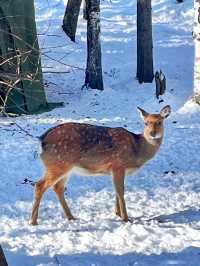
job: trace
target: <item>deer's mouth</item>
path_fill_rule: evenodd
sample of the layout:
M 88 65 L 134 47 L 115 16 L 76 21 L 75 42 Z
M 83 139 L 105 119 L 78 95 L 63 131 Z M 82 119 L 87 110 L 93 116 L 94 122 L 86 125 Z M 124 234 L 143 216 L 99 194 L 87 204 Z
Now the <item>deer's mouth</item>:
M 153 136 L 151 135 L 148 137 L 153 140 L 159 139 L 162 138 L 162 134 L 159 133 Z

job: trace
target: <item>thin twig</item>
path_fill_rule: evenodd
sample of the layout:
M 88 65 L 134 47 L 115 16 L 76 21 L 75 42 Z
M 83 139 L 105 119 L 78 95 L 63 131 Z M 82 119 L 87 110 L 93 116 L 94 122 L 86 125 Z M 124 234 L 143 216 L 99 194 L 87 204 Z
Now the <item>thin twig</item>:
M 0 71 L 0 78 L 5 79 L 12 80 L 10 81 L 15 81 L 17 77 L 17 74 L 15 74 L 13 73 Z M 24 75 L 19 74 L 19 76 L 18 76 L 20 79 L 21 80 L 26 80 L 33 81 L 32 74 L 28 73 Z
M 42 53 L 43 56 L 45 56 L 53 61 L 54 61 L 61 64 L 66 66 L 72 68 L 80 70 L 85 71 L 85 69 L 80 67 L 75 66 L 67 64 L 60 60 L 54 58 L 50 56 L 45 53 Z
M 43 74 L 63 74 L 70 73 L 70 71 L 43 71 Z
M 6 59 L 0 63 L 0 66 L 4 65 L 6 63 L 10 62 L 10 61 L 15 59 L 18 58 L 19 58 L 19 55 L 21 57 L 27 54 L 30 54 L 31 53 L 30 49 L 29 51 L 22 53 L 23 54 L 13 56 L 7 59 Z

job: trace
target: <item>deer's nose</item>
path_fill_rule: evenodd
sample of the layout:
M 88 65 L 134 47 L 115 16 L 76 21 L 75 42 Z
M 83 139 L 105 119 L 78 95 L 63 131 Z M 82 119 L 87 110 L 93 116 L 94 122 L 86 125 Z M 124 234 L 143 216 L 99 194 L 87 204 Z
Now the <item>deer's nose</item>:
M 150 132 L 150 136 L 153 137 L 157 136 L 156 135 L 156 131 L 154 130 Z

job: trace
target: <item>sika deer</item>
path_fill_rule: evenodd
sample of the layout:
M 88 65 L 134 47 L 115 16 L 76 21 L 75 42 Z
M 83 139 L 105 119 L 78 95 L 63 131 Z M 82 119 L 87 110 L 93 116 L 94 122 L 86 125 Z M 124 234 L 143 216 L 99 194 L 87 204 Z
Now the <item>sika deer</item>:
M 112 174 L 114 187 L 116 192 L 116 203 L 115 208 L 116 214 L 125 221 L 129 220 L 126 209 L 124 197 L 124 179 L 127 174 L 133 172 L 154 156 L 158 150 L 162 142 L 164 126 L 163 123 L 164 119 L 169 116 L 171 110 L 170 106 L 165 106 L 159 114 L 150 114 L 138 107 L 138 109 L 144 121 L 145 126 L 142 134 L 135 134 L 123 128 L 114 128 L 78 123 L 64 123 L 49 130 L 40 137 L 42 149 L 41 158 L 46 168 L 45 176 L 35 184 L 35 194 L 30 223 L 33 225 L 37 224 L 38 211 L 41 198 L 44 192 L 51 186 L 57 195 L 61 205 L 68 220 L 74 219 L 64 197 L 64 188 L 67 175 L 72 170 L 82 170 L 86 175 L 105 174 Z

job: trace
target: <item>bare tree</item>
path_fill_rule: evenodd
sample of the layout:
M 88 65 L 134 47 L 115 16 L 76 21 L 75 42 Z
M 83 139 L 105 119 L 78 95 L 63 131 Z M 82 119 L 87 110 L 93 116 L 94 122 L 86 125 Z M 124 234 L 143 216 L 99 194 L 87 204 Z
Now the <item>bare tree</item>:
M 80 10 L 80 8 L 82 0 L 68 0 L 63 21 L 63 25 L 62 27 L 64 31 L 69 37 L 74 43 L 75 41 L 75 37 L 77 26 L 78 18 Z
M 137 74 L 136 76 L 139 82 L 140 83 L 144 82 L 147 83 L 151 83 L 153 79 L 154 75 L 153 64 L 153 49 L 152 28 L 152 19 L 151 4 L 151 0 L 137 0 Z
M 5 256 L 3 252 L 3 250 L 0 244 L 0 265 L 3 266 L 8 266 Z
M 85 17 L 87 20 L 87 63 L 85 79 L 85 86 L 94 89 L 103 90 L 102 64 L 101 61 L 101 52 L 100 31 L 100 0 L 86 0 L 86 10 Z

